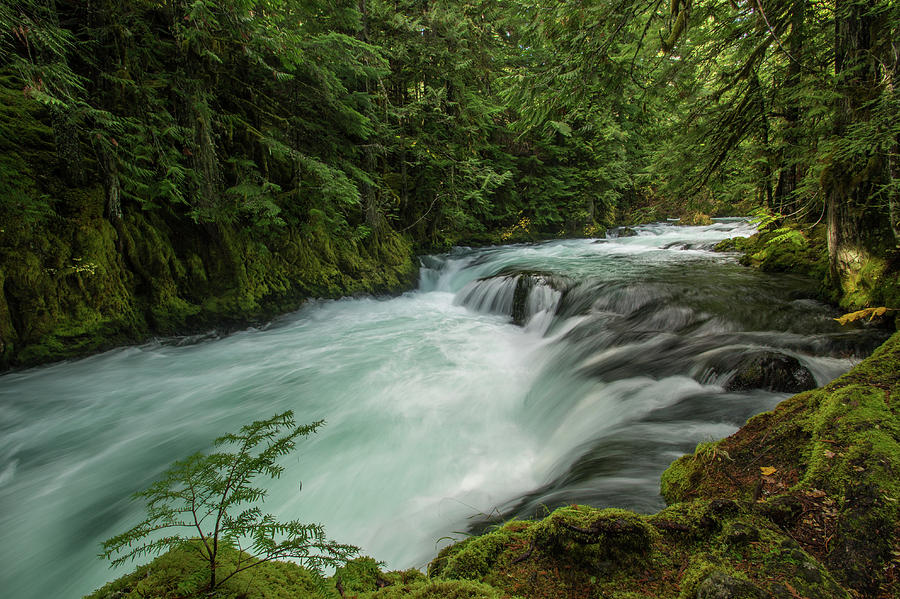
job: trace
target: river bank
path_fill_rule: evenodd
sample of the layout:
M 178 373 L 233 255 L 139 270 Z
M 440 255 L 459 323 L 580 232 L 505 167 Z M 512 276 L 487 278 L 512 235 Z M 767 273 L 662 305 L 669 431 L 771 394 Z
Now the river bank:
M 333 298 L 363 294 L 396 294 L 414 287 L 418 268 L 410 241 L 388 229 L 366 240 L 339 238 L 313 226 L 283 227 L 273 234 L 259 235 L 231 224 L 198 225 L 150 211 L 128 214 L 115 226 L 100 214 L 91 214 L 89 207 L 103 204 L 87 196 L 103 193 L 99 187 L 68 192 L 65 201 L 73 214 L 38 230 L 16 230 L 8 225 L 0 240 L 0 371 L 88 355 L 115 347 L 143 342 L 152 337 L 228 331 L 265 321 L 295 309 L 310 298 Z

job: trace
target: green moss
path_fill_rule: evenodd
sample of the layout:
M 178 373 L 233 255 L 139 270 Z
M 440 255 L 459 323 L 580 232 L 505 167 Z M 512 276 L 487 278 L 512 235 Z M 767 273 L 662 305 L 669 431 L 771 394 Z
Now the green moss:
M 695 212 L 690 212 L 682 216 L 676 224 L 680 226 L 707 226 L 714 223 L 709 215 L 702 212 L 697 211 Z
M 368 244 L 330 237 L 322 230 L 303 237 L 296 231 L 284 231 L 284 237 L 263 244 L 247 231 L 223 226 L 211 231 L 154 213 L 130 213 L 116 228 L 88 206 L 103 206 L 103 190 L 97 186 L 66 192 L 78 205 L 79 218 L 59 223 L 55 230 L 44 230 L 34 238 L 16 238 L 12 248 L 0 257 L 4 294 L 0 309 L 0 334 L 3 340 L 0 365 L 29 365 L 93 352 L 142 339 L 152 333 L 164 335 L 195 332 L 221 326 L 238 326 L 297 308 L 307 297 L 334 297 L 359 294 L 395 292 L 413 287 L 418 272 L 408 240 L 389 232 Z
M 693 454 L 684 455 L 669 466 L 661 475 L 660 492 L 668 504 L 687 500 L 695 494 L 707 471 L 715 467 L 719 463 L 730 458 L 726 451 L 721 448 L 721 441 L 711 441 L 698 444 Z
M 371 595 L 361 595 L 359 599 L 369 598 L 374 599 L 509 599 L 515 599 L 515 597 L 489 585 L 467 580 L 425 580 L 408 584 L 386 587 Z
M 697 593 L 697 586 L 716 570 L 716 565 L 712 563 L 704 557 L 698 557 L 687 567 L 680 581 L 680 585 L 679 599 L 688 599 L 696 597 Z
M 828 272 L 828 257 L 825 225 L 819 225 L 810 229 L 804 229 L 794 222 L 779 228 L 766 228 L 743 242 L 743 251 L 747 252 L 741 260 L 742 264 L 755 267 L 767 272 L 787 272 L 806 275 L 824 282 Z
M 649 552 L 655 532 L 643 517 L 628 511 L 616 509 L 599 510 L 584 506 L 571 506 L 558 509 L 532 528 L 532 536 L 535 547 L 581 564 L 592 564 L 612 560 L 620 567 L 631 567 L 637 565 Z
M 406 585 L 425 580 L 425 576 L 420 571 L 413 569 L 401 572 L 383 572 L 380 568 L 380 564 L 370 557 L 361 557 L 347 563 L 344 567 L 338 568 L 331 580 L 335 590 L 347 596 L 354 596 L 359 594 L 374 593 L 383 588 L 396 585 Z
M 848 272 L 841 282 L 843 294 L 840 300 L 841 307 L 849 311 L 870 307 L 884 306 L 891 307 L 900 307 L 900 275 L 892 265 L 897 256 L 883 257 L 869 256 L 859 268 Z
M 747 250 L 748 246 L 748 238 L 744 237 L 734 237 L 723 240 L 714 246 L 714 251 L 719 252 L 743 252 Z
M 219 599 L 307 599 L 327 597 L 338 598 L 337 593 L 329 591 L 326 583 L 314 573 L 290 562 L 271 562 L 259 565 L 238 574 L 221 585 L 213 595 L 209 595 L 206 589 L 208 582 L 207 563 L 201 559 L 200 554 L 189 546 L 168 552 L 133 572 L 107 584 L 84 599 L 202 599 L 212 597 Z M 234 549 L 224 548 L 223 560 L 236 560 L 239 554 Z
M 518 542 L 523 542 L 529 536 L 525 531 L 531 526 L 521 522 L 513 521 L 488 534 L 476 537 L 472 537 L 443 549 L 429 566 L 429 576 L 451 579 L 464 579 L 481 580 L 493 569 L 503 552 Z

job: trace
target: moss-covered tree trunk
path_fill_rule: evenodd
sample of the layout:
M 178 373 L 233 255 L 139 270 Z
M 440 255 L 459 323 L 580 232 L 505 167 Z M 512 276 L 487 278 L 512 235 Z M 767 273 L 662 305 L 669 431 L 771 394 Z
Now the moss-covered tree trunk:
M 827 191 L 828 250 L 832 283 L 841 294 L 848 306 L 864 301 L 864 287 L 870 287 L 875 283 L 866 280 L 876 276 L 872 264 L 893 242 L 888 210 L 877 202 L 875 191 L 889 176 L 889 165 L 864 144 L 850 145 L 846 140 L 852 129 L 870 120 L 871 103 L 880 91 L 880 65 L 876 53 L 879 37 L 888 33 L 887 18 L 890 1 L 885 0 L 835 0 L 835 73 L 839 94 L 835 109 L 834 138 L 843 142 L 842 151 L 836 153 L 825 180 Z

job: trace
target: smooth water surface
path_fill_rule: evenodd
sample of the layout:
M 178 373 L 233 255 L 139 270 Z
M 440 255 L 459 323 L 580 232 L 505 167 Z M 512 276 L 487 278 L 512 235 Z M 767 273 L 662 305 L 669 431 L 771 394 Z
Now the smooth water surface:
M 499 517 L 532 517 L 561 504 L 580 502 L 652 512 L 662 507 L 657 480 L 668 463 L 700 442 L 730 434 L 752 414 L 771 408 L 787 395 L 759 390 L 726 393 L 722 387 L 734 358 L 768 347 L 798 358 L 821 384 L 849 368 L 877 340 L 864 331 L 844 331 L 833 322 L 831 310 L 811 299 L 811 282 L 796 277 L 767 275 L 739 267 L 732 256 L 709 251 L 716 241 L 752 231 L 744 221 L 723 221 L 709 227 L 642 226 L 635 237 L 603 240 L 576 240 L 451 252 L 423 258 L 420 289 L 396 298 L 314 302 L 266 327 L 221 337 L 156 343 L 0 376 L 0 588 L 9 599 L 80 597 L 118 575 L 96 557 L 100 542 L 137 522 L 144 512 L 128 496 L 150 484 L 173 461 L 209 447 L 211 440 L 250 421 L 291 408 L 300 422 L 324 419 L 328 424 L 286 460 L 287 472 L 271 485 L 265 508 L 283 518 L 322 522 L 333 539 L 358 545 L 392 568 L 423 567 L 442 545 Z

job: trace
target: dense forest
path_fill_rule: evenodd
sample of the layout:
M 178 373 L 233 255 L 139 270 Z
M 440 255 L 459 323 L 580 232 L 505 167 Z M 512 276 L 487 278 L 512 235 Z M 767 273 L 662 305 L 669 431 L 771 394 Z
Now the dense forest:
M 307 297 L 403 289 L 415 275 L 411 252 L 454 245 L 602 234 L 608 225 L 669 217 L 743 215 L 762 209 L 774 240 L 800 249 L 827 238 L 826 288 L 849 308 L 895 303 L 893 265 L 899 230 L 898 6 L 889 0 L 611 1 L 586 2 L 375 0 L 203 0 L 129 1 L 5 0 L 0 6 L 0 215 L 0 339 L 3 365 L 29 364 L 159 334 L 182 332 L 285 311 Z

